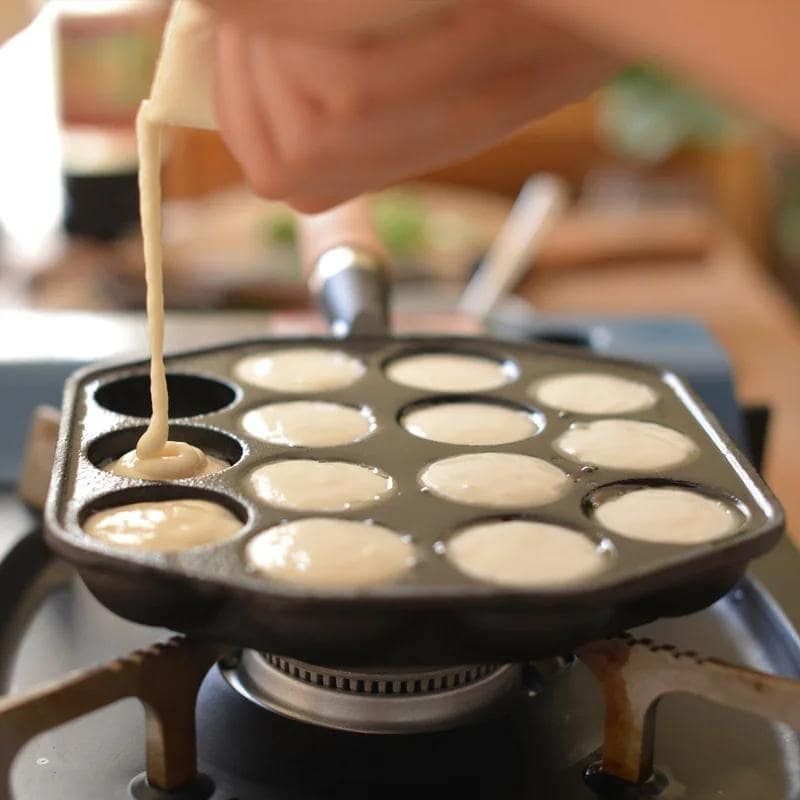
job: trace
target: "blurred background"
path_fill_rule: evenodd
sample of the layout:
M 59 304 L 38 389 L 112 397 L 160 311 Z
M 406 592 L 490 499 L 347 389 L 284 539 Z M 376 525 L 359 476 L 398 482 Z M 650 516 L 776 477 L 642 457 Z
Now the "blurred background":
M 766 471 L 779 494 L 793 494 L 800 449 L 800 330 L 797 313 L 800 290 L 800 151 L 761 123 L 727 107 L 652 64 L 632 64 L 594 96 L 531 125 L 489 152 L 375 196 L 375 218 L 394 259 L 396 284 L 417 281 L 460 288 L 497 233 L 525 179 L 541 171 L 561 176 L 569 185 L 571 204 L 548 236 L 516 291 L 537 311 L 568 314 L 689 315 L 701 320 L 728 350 L 744 401 L 770 404 L 776 422 Z M 139 310 L 144 304 L 144 274 L 138 228 L 134 112 L 149 86 L 168 4 L 157 0 L 9 0 L 0 12 L 0 25 L 10 30 L 19 16 L 35 16 L 34 22 L 0 47 L 0 308 L 55 310 Z M 246 191 L 237 167 L 215 133 L 173 129 L 163 162 L 166 299 L 172 309 L 303 309 L 308 303 L 296 255 L 294 215 L 283 206 L 259 200 Z
M 761 125 L 720 105 L 654 65 L 636 64 L 623 71 L 599 94 L 535 123 L 489 152 L 376 198 L 376 218 L 398 265 L 397 277 L 461 281 L 495 234 L 513 198 L 529 175 L 545 170 L 567 179 L 574 204 L 536 262 L 542 276 L 560 268 L 600 276 L 604 264 L 666 258 L 698 262 L 721 229 L 730 232 L 781 290 L 796 299 L 800 292 L 800 156 Z M 137 239 L 136 159 L 132 116 L 149 86 L 168 4 L 159 0 L 77 0 L 43 3 L 33 0 L 11 0 L 4 14 L 41 12 L 33 25 L 0 48 L 0 89 L 3 112 L 0 146 L 0 294 L 3 303 L 49 308 L 139 308 L 143 302 L 141 257 Z M 170 305 L 284 307 L 304 302 L 294 247 L 294 223 L 289 210 L 257 200 L 244 189 L 238 169 L 215 134 L 174 129 L 164 162 L 165 224 Z

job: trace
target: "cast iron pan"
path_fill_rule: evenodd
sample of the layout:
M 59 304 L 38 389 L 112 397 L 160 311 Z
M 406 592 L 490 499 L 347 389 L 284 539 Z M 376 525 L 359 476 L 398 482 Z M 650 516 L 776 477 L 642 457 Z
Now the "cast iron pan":
M 701 609 L 728 591 L 742 574 L 749 559 L 766 551 L 780 537 L 784 518 L 776 499 L 698 398 L 674 374 L 646 366 L 604 358 L 574 348 L 461 337 L 386 336 L 386 278 L 376 263 L 348 267 L 344 243 L 376 254 L 376 242 L 351 212 L 340 212 L 335 229 L 316 231 L 311 251 L 319 293 L 335 330 L 347 338 L 264 339 L 178 354 L 167 359 L 172 434 L 231 462 L 231 468 L 204 478 L 158 483 L 116 477 L 98 467 L 134 446 L 150 412 L 147 362 L 121 363 L 80 371 L 67 382 L 54 477 L 46 509 L 47 539 L 52 548 L 76 565 L 89 588 L 107 608 L 131 620 L 328 665 L 398 665 L 513 661 L 567 652 L 581 643 L 667 615 L 680 615 Z M 273 459 L 300 457 L 350 461 L 377 467 L 394 478 L 397 491 L 382 502 L 340 515 L 352 519 L 369 519 L 412 537 L 420 563 L 398 581 L 367 589 L 314 591 L 281 584 L 248 572 L 242 555 L 251 536 L 283 520 L 320 515 L 277 510 L 254 498 L 247 478 L 255 467 Z M 557 455 L 551 442 L 580 417 L 537 406 L 525 389 L 543 376 L 568 371 L 602 371 L 648 383 L 660 396 L 654 408 L 625 417 L 660 423 L 688 434 L 699 447 L 701 455 L 690 463 L 655 475 L 587 467 Z M 268 402 L 304 398 L 252 387 L 234 379 L 233 366 L 245 355 L 293 346 L 333 348 L 363 359 L 367 373 L 349 388 L 325 393 L 323 399 L 372 410 L 378 428 L 362 442 L 327 448 L 286 448 L 262 442 L 244 433 L 239 421 L 245 411 Z M 525 441 L 486 448 L 442 444 L 413 437 L 397 421 L 409 405 L 454 397 L 393 384 L 384 374 L 385 364 L 398 356 L 429 351 L 477 354 L 506 363 L 517 377 L 503 387 L 469 397 L 530 409 L 542 430 Z M 519 590 L 478 582 L 457 571 L 445 557 L 448 538 L 473 521 L 520 517 L 563 524 L 615 549 L 608 570 L 592 580 L 551 590 Z M 573 477 L 572 489 L 560 501 L 523 511 L 460 505 L 419 490 L 418 475 L 425 465 L 440 458 L 481 449 L 528 454 L 549 460 Z M 715 542 L 689 546 L 637 542 L 605 531 L 592 516 L 597 501 L 634 485 L 688 486 L 737 506 L 744 520 L 737 534 Z M 224 543 L 168 555 L 116 549 L 84 535 L 80 524 L 93 511 L 134 501 L 200 497 L 222 503 L 243 521 L 239 535 Z

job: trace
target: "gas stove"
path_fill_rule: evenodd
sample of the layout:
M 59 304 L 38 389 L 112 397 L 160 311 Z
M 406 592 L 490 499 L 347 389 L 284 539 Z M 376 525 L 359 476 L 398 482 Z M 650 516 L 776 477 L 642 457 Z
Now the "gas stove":
M 21 800 L 163 798 L 230 800 L 435 796 L 510 798 L 800 798 L 800 738 L 791 728 L 688 694 L 668 694 L 659 703 L 655 721 L 655 773 L 639 787 L 611 781 L 597 767 L 604 736 L 604 692 L 586 662 L 571 655 L 520 664 L 484 664 L 375 671 L 336 669 L 294 661 L 290 656 L 199 645 L 192 671 L 176 673 L 175 687 L 144 685 L 142 693 L 155 692 L 172 720 L 168 746 L 191 750 L 192 723 L 179 713 L 194 677 L 200 682 L 195 715 L 199 775 L 174 792 L 156 790 L 145 780 L 146 740 L 154 734 L 138 700 L 127 698 L 34 736 L 18 753 L 10 772 L 14 796 Z M 53 707 L 45 686 L 72 671 L 111 661 L 104 675 L 147 674 L 147 663 L 192 656 L 191 642 L 151 649 L 152 642 L 169 640 L 171 633 L 129 623 L 102 608 L 70 569 L 50 556 L 42 540 L 39 518 L 17 501 L 8 482 L 0 492 L 0 673 L 10 698 L 45 684 L 44 699 Z M 748 576 L 714 606 L 691 616 L 661 620 L 632 633 L 638 637 L 788 678 L 800 678 L 800 643 L 793 626 L 800 624 L 800 597 L 794 587 L 800 559 L 787 541 L 754 564 Z M 695 385 L 738 438 L 744 435 L 724 357 L 699 326 L 689 322 L 548 319 L 508 314 L 497 323 L 506 335 L 567 339 L 610 353 L 648 358 L 645 352 L 627 352 L 654 343 L 651 359 L 696 376 Z M 47 363 L 40 373 L 57 383 L 58 364 Z M 10 740 L 0 731 L 3 752 L 10 752 Z M 35 376 L 35 361 L 25 364 L 27 376 Z M 119 658 L 139 648 L 146 648 L 131 658 Z M 237 336 L 250 332 L 240 323 Z M 678 364 L 685 353 L 692 363 Z

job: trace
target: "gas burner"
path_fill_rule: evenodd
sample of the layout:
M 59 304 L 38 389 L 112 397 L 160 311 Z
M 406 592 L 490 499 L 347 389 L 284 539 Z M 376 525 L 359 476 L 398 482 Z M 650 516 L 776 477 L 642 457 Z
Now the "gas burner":
M 251 650 L 244 650 L 235 665 L 222 670 L 226 679 L 237 692 L 258 705 L 287 717 L 333 729 L 364 733 L 400 734 L 450 729 L 470 722 L 482 716 L 511 691 L 521 685 L 521 666 L 515 664 L 458 666 L 435 669 L 367 669 L 351 670 L 330 668 Z

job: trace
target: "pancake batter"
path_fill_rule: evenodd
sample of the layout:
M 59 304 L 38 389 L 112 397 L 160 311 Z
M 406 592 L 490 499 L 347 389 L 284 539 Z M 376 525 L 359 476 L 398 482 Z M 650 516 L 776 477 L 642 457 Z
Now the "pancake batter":
M 348 444 L 362 440 L 375 429 L 374 419 L 368 412 L 339 404 L 319 401 L 293 401 L 265 405 L 247 412 L 242 419 L 242 427 L 249 434 L 261 440 L 284 446 L 324 447 Z
M 248 356 L 237 363 L 234 369 L 236 377 L 258 387 L 284 393 L 299 393 L 329 391 L 344 388 L 356 382 L 365 373 L 365 366 L 360 360 L 340 351 L 321 348 L 297 348 L 280 349 Z
M 140 457 L 136 450 L 129 451 L 119 458 L 103 466 L 103 470 L 125 477 L 155 480 L 175 480 L 190 476 L 195 477 L 209 475 L 220 471 L 231 465 L 227 462 L 209 455 L 198 448 L 187 444 L 168 441 L 157 457 L 147 458 Z
M 528 393 L 538 401 L 553 408 L 581 414 L 623 414 L 651 408 L 659 400 L 656 392 L 646 384 L 609 374 L 599 373 L 573 373 L 553 376 L 534 383 L 528 388 Z
M 614 469 L 653 472 L 674 468 L 690 461 L 698 455 L 698 448 L 689 438 L 677 431 L 657 424 L 630 420 L 610 419 L 584 423 L 575 423 L 554 442 L 555 449 L 572 459 L 581 463 Z
M 539 429 L 529 413 L 523 410 L 495 404 L 470 402 L 452 402 L 448 403 L 438 403 L 412 409 L 402 417 L 401 422 L 405 429 L 416 436 L 438 442 L 463 445 L 498 445 L 523 440 L 536 434 Z
M 246 561 L 250 568 L 270 578 L 312 588 L 347 588 L 368 586 L 397 579 L 415 564 L 414 548 L 407 539 L 382 526 L 363 522 L 326 518 L 309 518 L 282 524 L 264 531 L 251 539 L 246 548 Z
M 461 455 L 443 459 L 432 464 L 423 471 L 420 477 L 421 484 L 445 499 L 463 504 L 518 508 L 543 505 L 554 501 L 565 495 L 571 485 L 571 478 L 555 466 L 539 458 L 518 454 L 489 452 Z
M 374 468 L 346 462 L 294 459 L 269 463 L 256 469 L 250 476 L 250 481 L 257 497 L 269 505 L 292 510 L 310 511 L 339 512 L 368 505 L 377 502 L 392 492 L 394 485 L 393 479 Z
M 393 382 L 407 386 L 431 391 L 448 392 L 462 392 L 485 391 L 497 388 L 515 380 L 518 374 L 517 368 L 507 362 L 501 362 L 485 357 L 455 353 L 443 353 L 437 352 L 413 355 L 391 361 L 385 369 L 386 376 Z
M 511 520 L 474 525 L 457 534 L 447 543 L 446 556 L 462 572 L 483 581 L 517 587 L 547 588 L 582 581 L 600 573 L 608 567 L 610 554 L 579 532 L 557 525 L 521 520 Z
M 155 123 L 151 115 L 150 101 L 142 102 L 137 118 L 137 136 L 139 156 L 140 211 L 144 250 L 147 290 L 147 309 L 150 358 L 150 385 L 152 413 L 148 428 L 137 443 L 135 455 L 126 462 L 134 477 L 165 479 L 177 479 L 201 475 L 207 469 L 208 459 L 202 451 L 184 442 L 168 442 L 168 396 L 163 352 L 164 330 L 164 307 L 162 265 L 160 180 L 161 156 L 161 126 Z
M 117 547 L 163 552 L 174 552 L 228 540 L 242 528 L 242 523 L 227 509 L 216 503 L 198 499 L 181 499 L 175 500 L 136 503 L 108 509 L 94 513 L 83 524 L 83 529 L 90 536 Z
M 680 488 L 638 488 L 603 503 L 593 512 L 597 521 L 607 529 L 626 537 L 644 541 L 685 545 L 712 541 L 732 535 L 742 524 L 742 515 L 736 509 L 725 503 L 691 490 Z
M 212 61 L 208 57 L 212 34 L 209 11 L 200 4 L 181 0 L 172 9 L 149 99 L 142 102 L 136 120 L 139 170 L 140 209 L 147 289 L 147 305 L 152 413 L 149 426 L 136 445 L 135 457 L 128 457 L 122 468 L 130 470 L 130 476 L 170 480 L 207 474 L 211 462 L 201 450 L 183 442 L 168 442 L 168 395 L 163 357 L 164 323 L 161 229 L 161 132 L 163 123 L 205 128 L 215 128 L 212 107 Z

